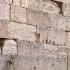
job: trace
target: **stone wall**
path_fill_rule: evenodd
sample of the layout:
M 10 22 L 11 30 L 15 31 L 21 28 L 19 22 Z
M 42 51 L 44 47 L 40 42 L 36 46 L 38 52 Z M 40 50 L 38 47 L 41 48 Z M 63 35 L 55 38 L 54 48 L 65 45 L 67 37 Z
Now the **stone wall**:
M 70 1 L 68 0 L 0 0 L 0 70 L 70 70 L 70 66 L 69 68 L 70 62 L 70 3 L 69 5 Z

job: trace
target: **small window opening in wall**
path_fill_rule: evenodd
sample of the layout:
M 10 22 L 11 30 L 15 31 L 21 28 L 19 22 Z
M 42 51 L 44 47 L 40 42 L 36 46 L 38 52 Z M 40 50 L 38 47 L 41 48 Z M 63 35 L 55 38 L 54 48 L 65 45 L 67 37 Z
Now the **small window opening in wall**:
M 39 43 L 40 41 L 40 34 L 39 33 L 35 33 L 36 39 L 35 43 L 36 42 Z

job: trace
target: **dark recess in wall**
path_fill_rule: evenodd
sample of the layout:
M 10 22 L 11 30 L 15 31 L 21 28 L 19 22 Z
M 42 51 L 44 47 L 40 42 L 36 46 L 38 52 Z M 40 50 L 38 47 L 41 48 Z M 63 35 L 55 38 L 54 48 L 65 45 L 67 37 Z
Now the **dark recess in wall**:
M 1 53 L 2 55 L 2 49 L 4 45 L 4 43 L 6 39 L 7 38 L 0 38 L 0 43 Z
M 63 9 L 62 11 L 63 2 L 55 1 L 56 0 L 51 0 L 51 2 L 53 2 L 57 4 L 57 5 L 60 9 L 60 14 L 64 15 L 63 14 Z

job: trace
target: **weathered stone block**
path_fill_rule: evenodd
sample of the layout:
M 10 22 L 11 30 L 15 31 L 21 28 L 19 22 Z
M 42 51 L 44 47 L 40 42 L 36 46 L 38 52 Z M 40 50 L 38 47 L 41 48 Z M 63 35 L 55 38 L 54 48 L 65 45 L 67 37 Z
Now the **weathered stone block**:
M 26 68 L 26 67 L 23 66 L 27 64 L 24 63 L 26 63 L 25 58 L 22 56 L 17 56 L 15 59 L 14 64 L 15 70 L 17 70 L 21 69 L 22 70 Z
M 48 14 L 40 12 L 36 12 L 30 9 L 28 9 L 27 12 L 27 16 L 28 24 L 37 25 L 43 26 L 41 25 L 46 26 L 47 26 L 47 25 L 49 21 L 49 19 Z
M 42 0 L 30 0 L 29 3 L 29 8 L 35 11 L 42 11 Z
M 38 70 L 39 70 L 38 63 L 39 65 L 38 61 L 40 59 L 36 60 L 38 59 L 34 57 L 31 57 L 30 60 L 30 70 L 35 70 L 33 69 Z
M 39 58 L 43 58 L 44 56 L 44 47 L 45 46 L 41 45 L 38 47 L 38 52 L 37 50 L 38 54 L 37 52 Z
M 38 47 L 35 47 L 35 45 L 33 46 L 31 46 L 31 57 L 36 57 L 37 59 L 38 55 L 38 51 L 37 53 L 38 50 Z
M 66 30 L 66 18 L 63 16 L 59 14 L 57 14 L 53 13 L 55 14 L 49 13 L 48 14 L 50 21 L 51 25 L 55 28 L 59 30 Z M 53 25 L 53 23 L 54 23 L 54 24 Z
M 58 18 L 57 23 L 56 21 L 58 28 L 58 30 L 66 30 L 66 26 L 67 22 L 66 24 L 66 18 L 63 16 L 59 15 Z
M 67 58 L 67 52 L 63 51 L 58 51 L 58 58 Z
M 9 14 L 10 16 L 9 12 L 10 14 L 10 5 L 4 3 L 0 3 L 0 19 L 3 20 L 10 20 Z
M 48 31 L 48 43 L 53 45 L 58 44 L 58 32 L 55 28 L 50 26 L 50 27 Z
M 64 30 L 60 30 L 59 32 L 58 30 L 58 44 L 62 46 L 64 46 L 66 43 L 66 34 Z
M 18 55 L 21 56 L 25 56 L 23 57 L 30 56 L 30 46 L 29 42 L 23 41 L 18 41 Z
M 27 8 L 28 8 L 29 4 L 29 1 L 31 0 L 21 0 L 21 6 Z
M 44 70 L 48 69 L 49 70 L 60 70 L 58 69 L 62 70 L 66 70 L 67 68 L 66 63 L 64 59 L 60 59 L 50 58 L 45 58 L 44 61 L 44 67 L 43 65 L 44 69 Z
M 13 4 L 19 6 L 20 6 L 20 0 L 13 0 Z
M 4 44 L 3 50 L 3 54 L 6 55 L 16 55 L 17 53 L 17 45 L 15 41 L 13 40 L 6 40 Z
M 63 6 L 63 10 L 64 16 L 70 16 L 70 3 L 64 3 Z
M 42 11 L 45 12 L 53 13 L 58 14 L 60 13 L 60 9 L 57 5 L 56 3 L 50 1 L 46 2 L 48 1 L 44 1 L 43 4 L 43 6 Z M 54 3 L 54 4 L 53 5 L 53 3 Z
M 11 21 L 14 21 L 22 23 L 24 22 L 25 24 L 27 22 L 26 15 L 26 11 L 27 13 L 26 8 L 22 8 L 18 6 L 12 5 L 11 8 Z
M 34 26 L 23 24 L 22 24 L 11 22 L 12 23 L 8 24 L 8 29 L 9 37 L 17 38 L 17 39 L 21 40 L 34 41 L 35 41 L 35 37 L 36 27 Z M 16 27 L 16 28 L 15 29 L 15 27 Z

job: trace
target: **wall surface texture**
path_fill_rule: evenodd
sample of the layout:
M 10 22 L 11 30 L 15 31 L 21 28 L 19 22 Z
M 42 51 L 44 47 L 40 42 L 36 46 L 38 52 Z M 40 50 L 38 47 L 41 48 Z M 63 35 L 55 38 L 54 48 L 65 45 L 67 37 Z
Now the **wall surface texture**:
M 0 0 L 0 70 L 70 70 L 70 0 Z

